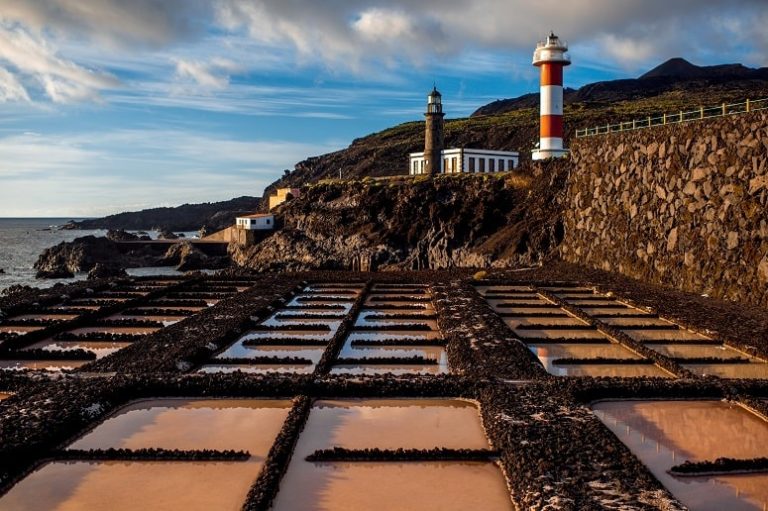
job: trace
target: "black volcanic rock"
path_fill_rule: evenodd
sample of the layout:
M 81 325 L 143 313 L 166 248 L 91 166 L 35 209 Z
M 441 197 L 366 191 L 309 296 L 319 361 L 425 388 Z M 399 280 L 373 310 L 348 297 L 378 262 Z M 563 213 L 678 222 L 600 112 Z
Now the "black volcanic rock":
M 123 267 L 137 267 L 157 265 L 158 261 L 157 255 L 148 247 L 140 245 L 133 249 L 121 248 L 119 243 L 105 237 L 86 236 L 75 239 L 71 242 L 64 242 L 44 250 L 34 265 L 34 269 L 38 270 L 37 278 L 54 278 L 71 277 L 74 273 L 82 271 L 89 271 L 100 263 L 110 266 L 117 265 Z
M 117 264 L 101 263 L 97 263 L 89 272 L 87 278 L 89 280 L 94 280 L 104 278 L 127 278 L 128 274 L 124 268 Z
M 158 239 L 171 240 L 177 239 L 180 237 L 171 231 L 167 229 L 161 229 L 158 234 Z
M 112 241 L 137 241 L 141 239 L 139 236 L 131 233 L 129 233 L 122 229 L 109 229 L 105 236 L 108 239 Z
M 173 244 L 167 251 L 163 260 L 163 265 L 175 265 L 177 270 L 182 271 L 188 271 L 204 269 L 217 269 L 224 268 L 230 265 L 230 258 L 225 256 L 220 257 L 210 256 L 204 253 L 196 247 L 188 240 Z

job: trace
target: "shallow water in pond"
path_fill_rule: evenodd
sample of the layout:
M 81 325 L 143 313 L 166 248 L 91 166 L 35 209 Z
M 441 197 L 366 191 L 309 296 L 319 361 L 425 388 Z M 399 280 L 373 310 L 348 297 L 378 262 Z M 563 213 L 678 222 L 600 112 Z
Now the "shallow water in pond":
M 163 323 L 164 327 L 174 324 L 186 318 L 188 316 L 162 315 L 138 316 L 116 314 L 106 319 L 121 321 L 133 321 L 137 320 L 142 321 L 153 321 Z
M 588 314 L 592 316 L 615 317 L 619 317 L 629 315 L 634 315 L 641 314 L 650 316 L 651 314 L 642 310 L 626 306 L 622 306 L 617 308 L 596 306 L 581 305 L 579 308 Z
M 438 365 L 395 365 L 373 364 L 359 364 L 355 365 L 347 364 L 339 364 L 332 367 L 330 374 L 335 375 L 371 375 L 392 374 L 396 376 L 405 375 L 421 374 L 426 375 L 443 374 L 448 372 L 447 366 Z
M 522 292 L 527 293 L 533 290 L 528 286 L 476 286 L 477 291 L 482 295 L 498 293 L 511 292 Z
M 622 329 L 628 336 L 637 341 L 661 341 L 668 340 L 691 341 L 705 341 L 710 339 L 700 334 L 683 329 L 669 330 L 654 330 L 632 329 Z
M 560 329 L 516 329 L 515 334 L 523 340 L 527 338 L 536 338 L 559 339 L 567 340 L 568 339 L 584 339 L 605 338 L 607 337 L 596 329 L 578 329 L 574 330 Z
M 397 357 L 404 357 L 423 356 L 421 357 L 437 360 L 442 364 L 447 364 L 446 356 L 444 348 L 437 346 L 351 346 L 348 341 L 342 349 L 339 357 L 344 358 L 364 358 Z
M 549 344 L 537 345 L 533 344 L 528 346 L 531 351 L 537 356 L 544 366 L 547 371 L 553 374 L 559 374 L 565 366 L 557 365 L 553 365 L 553 361 L 557 359 L 570 358 L 586 359 L 605 358 L 628 359 L 637 359 L 644 358 L 619 344 L 565 344 Z
M 301 510 L 332 511 L 357 511 L 361 510 L 382 511 L 430 510 L 459 511 L 478 509 L 485 511 L 513 510 L 512 505 L 502 473 L 493 462 L 464 462 L 442 463 L 435 462 L 385 463 L 336 463 L 314 464 L 294 459 L 284 479 L 272 509 L 276 511 Z M 301 469 L 295 467 L 300 464 L 305 465 Z
M 24 334 L 36 331 L 41 330 L 46 327 L 40 325 L 32 326 L 7 326 L 0 326 L 0 333 L 9 333 Z
M 273 507 L 277 510 L 407 510 L 437 509 L 446 510 L 480 509 L 493 511 L 513 509 L 501 471 L 492 463 L 439 462 L 311 463 L 304 460 L 307 455 L 319 449 L 337 446 L 354 449 L 378 447 L 384 449 L 411 448 L 489 448 L 481 426 L 477 408 L 471 403 L 455 400 L 340 400 L 316 402 L 301 436 Z
M 396 330 L 404 324 L 411 324 L 426 325 L 433 330 L 438 330 L 437 321 L 433 319 L 420 319 L 416 318 L 412 319 L 376 319 L 368 320 L 364 317 L 358 317 L 353 327 L 368 326 L 380 326 Z
M 144 335 L 153 333 L 160 329 L 159 327 L 139 327 L 117 326 L 98 326 L 96 327 L 85 327 L 73 329 L 68 332 L 76 335 L 83 334 L 101 333 L 108 334 L 121 334 Z
M 120 447 L 133 449 L 154 447 L 170 449 L 189 449 L 248 450 L 253 457 L 261 459 L 266 455 L 288 412 L 291 402 L 284 400 L 219 399 L 172 399 L 168 398 L 136 402 L 124 407 L 69 447 L 77 449 Z
M 349 334 L 348 341 L 353 340 L 360 340 L 364 339 L 368 340 L 399 339 L 409 339 L 413 340 L 420 339 L 439 339 L 442 337 L 439 331 L 432 330 L 430 331 L 426 330 L 422 331 L 412 330 L 398 330 L 394 328 L 386 330 L 369 332 L 367 331 L 354 331 Z
M 92 361 L 76 361 L 68 360 L 64 361 L 56 360 L 0 360 L 0 370 L 22 370 L 26 369 L 43 370 L 55 372 L 65 370 L 75 369 Z
M 308 359 L 316 364 L 321 358 L 325 348 L 321 346 L 317 347 L 295 346 L 243 346 L 241 342 L 236 342 L 215 358 L 250 358 L 266 356 L 275 357 L 299 357 Z M 216 362 L 214 357 L 212 361 Z
M 240 372 L 252 374 L 288 373 L 307 374 L 313 371 L 314 366 L 310 365 L 296 365 L 274 364 L 220 364 L 210 363 L 202 366 L 198 371 L 202 373 L 223 373 L 221 374 Z
M 504 322 L 513 329 L 522 325 L 540 325 L 551 326 L 556 325 L 581 326 L 587 324 L 577 319 L 569 316 L 565 317 L 525 317 L 503 318 Z
M 50 351 L 64 351 L 77 349 L 81 349 L 95 353 L 97 359 L 102 358 L 118 351 L 130 345 L 132 343 L 122 342 L 100 341 L 65 341 L 45 340 L 30 346 L 30 349 L 42 349 Z
M 575 377 L 580 376 L 603 377 L 651 377 L 674 378 L 674 375 L 653 364 L 579 364 L 559 365 L 553 364 L 549 372 L 554 375 Z
M 262 463 L 254 460 L 243 462 L 57 462 L 48 463 L 25 478 L 0 499 L 0 511 L 53 511 L 105 510 L 116 511 L 159 510 L 207 511 L 212 509 L 239 511 L 253 482 L 257 478 Z
M 648 344 L 647 347 L 664 355 L 674 358 L 714 357 L 725 359 L 732 358 L 742 358 L 747 356 L 740 352 L 722 345 L 673 344 Z
M 621 328 L 625 328 L 631 326 L 658 326 L 674 328 L 675 326 L 673 323 L 663 319 L 655 317 L 641 318 L 628 318 L 619 316 L 619 317 L 604 318 L 602 321 L 607 324 Z
M 79 316 L 75 314 L 55 313 L 49 314 L 24 314 L 16 316 L 9 318 L 9 320 L 24 320 L 28 319 L 37 320 L 56 320 L 60 321 L 65 320 L 70 320 Z
M 768 364 L 764 363 L 756 362 L 754 363 L 744 363 L 702 364 L 684 364 L 684 367 L 699 375 L 707 375 L 725 378 L 768 379 Z
M 670 468 L 687 460 L 695 461 L 714 460 L 719 457 L 743 459 L 768 456 L 768 422 L 738 406 L 718 401 L 615 401 L 598 403 L 592 406 L 596 414 L 679 500 L 693 511 L 723 511 L 762 510 L 768 503 L 768 474 L 761 474 L 703 477 L 675 477 L 667 472 Z

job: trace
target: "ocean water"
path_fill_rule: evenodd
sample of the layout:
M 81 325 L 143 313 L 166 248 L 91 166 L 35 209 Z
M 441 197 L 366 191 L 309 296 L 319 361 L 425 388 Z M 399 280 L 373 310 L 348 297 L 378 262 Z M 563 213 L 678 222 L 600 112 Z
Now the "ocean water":
M 0 275 L 0 290 L 18 284 L 39 287 L 50 287 L 57 283 L 68 283 L 86 278 L 86 273 L 77 274 L 74 279 L 35 279 L 35 271 L 33 266 L 39 255 L 47 248 L 64 241 L 71 241 L 76 238 L 91 235 L 102 236 L 106 234 L 106 230 L 59 230 L 60 226 L 71 220 L 81 220 L 76 218 L 0 218 L 0 269 L 5 270 Z M 175 269 L 168 267 L 140 268 L 127 270 L 130 275 L 176 274 Z M 157 232 L 147 231 L 150 236 L 156 238 Z M 198 233 L 184 233 L 188 238 Z

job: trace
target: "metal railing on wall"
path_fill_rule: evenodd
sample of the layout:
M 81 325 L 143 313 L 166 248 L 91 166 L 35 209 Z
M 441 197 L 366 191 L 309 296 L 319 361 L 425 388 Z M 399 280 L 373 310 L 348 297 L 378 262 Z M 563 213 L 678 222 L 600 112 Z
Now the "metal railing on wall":
M 689 122 L 704 119 L 713 118 L 746 113 L 768 109 L 768 98 L 756 100 L 748 100 L 739 103 L 725 104 L 713 107 L 701 107 L 695 110 L 672 113 L 666 113 L 656 117 L 650 116 L 646 118 L 624 122 L 576 130 L 575 135 L 578 138 L 642 129 L 659 126 Z

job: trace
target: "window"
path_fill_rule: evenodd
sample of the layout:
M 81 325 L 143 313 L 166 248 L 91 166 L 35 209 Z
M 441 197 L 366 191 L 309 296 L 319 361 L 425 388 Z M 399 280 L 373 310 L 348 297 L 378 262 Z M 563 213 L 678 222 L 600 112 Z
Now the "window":
M 509 159 L 511 160 L 508 160 L 508 169 L 511 170 L 515 168 L 515 163 L 513 159 Z
M 495 166 L 496 160 L 492 158 L 488 160 L 489 168 L 489 172 L 495 172 Z
M 444 158 L 443 161 L 443 167 L 442 171 L 446 174 L 449 170 L 449 160 L 448 158 Z
M 479 158 L 479 172 L 483 173 L 484 171 L 485 173 L 485 159 L 483 158 Z
M 266 222 L 267 225 L 270 225 L 271 224 L 271 220 L 269 219 L 267 219 Z
M 499 172 L 503 172 L 505 171 L 504 160 L 502 159 L 500 159 L 498 168 Z
M 476 172 L 475 162 L 475 158 L 474 157 L 470 157 L 469 160 L 469 172 L 473 172 L 472 173 Z
M 454 174 L 457 170 L 457 157 L 453 157 L 451 160 L 451 169 Z

